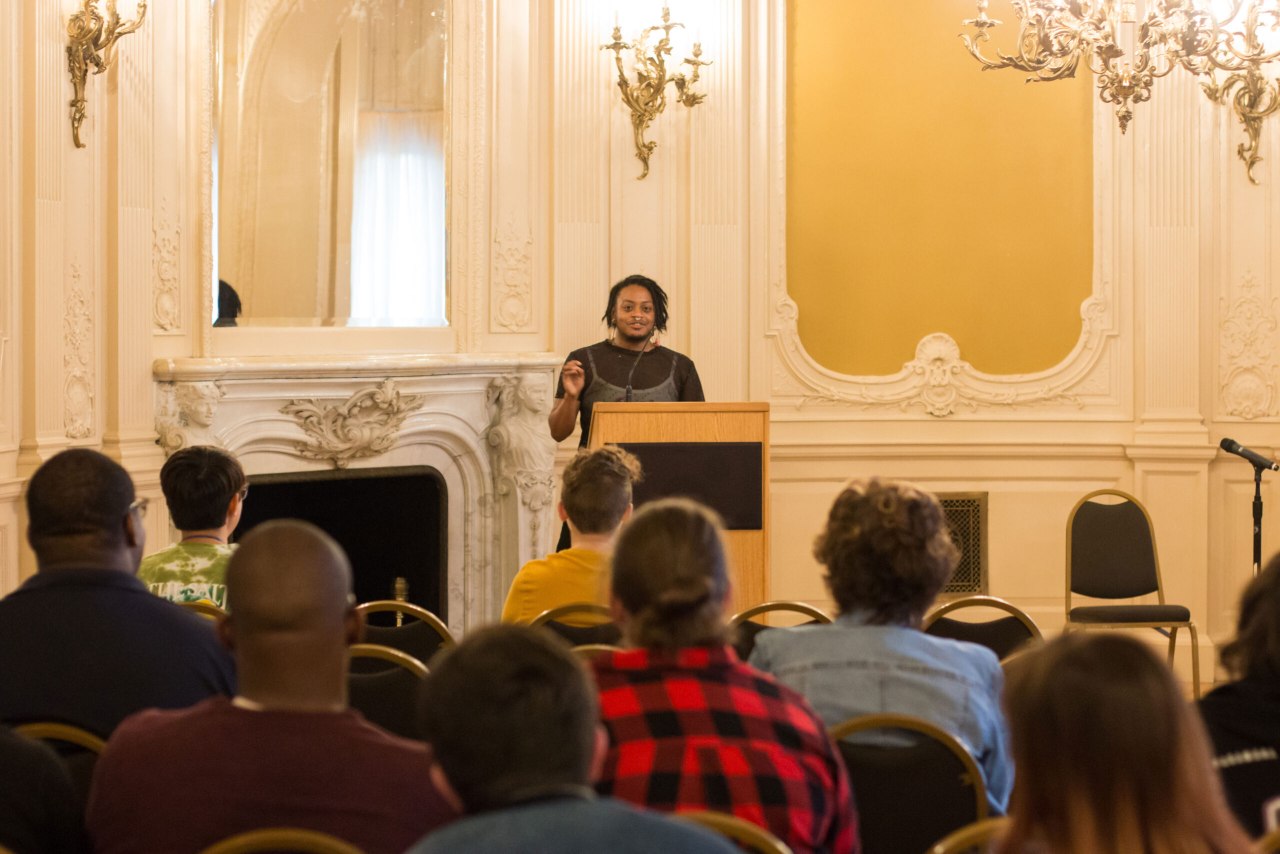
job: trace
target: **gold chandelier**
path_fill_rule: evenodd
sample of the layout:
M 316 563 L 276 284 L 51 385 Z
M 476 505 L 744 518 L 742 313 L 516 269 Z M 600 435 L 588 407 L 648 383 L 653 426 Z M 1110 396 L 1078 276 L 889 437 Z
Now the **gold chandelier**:
M 1248 138 L 1236 148 L 1252 183 L 1257 183 L 1252 169 L 1260 161 L 1259 146 L 1262 121 L 1280 108 L 1278 81 L 1263 74 L 1263 67 L 1280 57 L 1280 3 L 1275 0 L 1147 0 L 1145 17 L 1138 21 L 1134 0 L 1010 0 L 1020 22 L 1016 53 L 997 51 L 995 60 L 983 55 L 980 46 L 990 38 L 989 31 L 1002 23 L 987 16 L 988 0 L 977 0 L 977 17 L 962 22 L 975 33 L 960 35 L 971 54 L 987 69 L 1011 68 L 1029 73 L 1028 83 L 1073 78 L 1081 64 L 1096 74 L 1100 101 L 1114 106 L 1121 133 L 1127 129 L 1134 105 L 1150 100 L 1153 82 L 1180 67 L 1198 77 L 1208 99 L 1222 105 L 1229 101 Z

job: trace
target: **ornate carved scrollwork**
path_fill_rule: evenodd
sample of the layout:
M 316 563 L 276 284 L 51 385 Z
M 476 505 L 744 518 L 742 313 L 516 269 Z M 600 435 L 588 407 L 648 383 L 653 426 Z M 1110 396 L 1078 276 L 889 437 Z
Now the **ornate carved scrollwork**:
M 1265 299 L 1261 287 L 1252 274 L 1247 274 L 1242 284 L 1242 295 L 1229 302 L 1225 297 L 1220 300 L 1222 314 L 1220 344 L 1220 396 L 1227 414 L 1246 419 L 1253 419 L 1274 414 L 1276 402 L 1275 380 L 1277 365 L 1275 353 L 1277 327 L 1277 298 Z
M 91 355 L 94 349 L 94 321 L 88 297 L 82 284 L 82 275 L 78 264 L 72 263 L 69 272 L 69 289 L 65 297 L 64 320 L 64 385 L 64 433 L 70 439 L 88 438 L 93 433 L 95 397 Z
M 311 441 L 295 443 L 297 450 L 304 458 L 330 461 L 336 469 L 346 468 L 352 460 L 380 455 L 391 449 L 397 441 L 400 428 L 410 413 L 422 407 L 426 395 L 404 395 L 397 389 L 393 380 L 387 378 L 379 385 L 356 392 L 346 402 L 336 406 L 323 404 L 313 400 L 292 400 L 279 411 L 294 418 Z
M 494 378 L 489 385 L 490 424 L 485 433 L 493 464 L 495 493 L 499 496 L 509 495 L 514 491 L 530 514 L 530 541 L 537 544 L 543 510 L 550 505 L 554 491 L 553 471 L 555 444 L 547 429 L 549 386 L 545 377 L 508 375 Z

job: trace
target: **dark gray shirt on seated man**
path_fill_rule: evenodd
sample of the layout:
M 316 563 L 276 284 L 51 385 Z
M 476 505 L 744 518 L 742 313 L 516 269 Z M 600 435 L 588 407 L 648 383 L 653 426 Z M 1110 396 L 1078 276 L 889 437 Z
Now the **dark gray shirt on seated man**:
M 218 642 L 211 623 L 153 595 L 134 576 L 146 541 L 142 522 L 145 504 L 135 499 L 134 485 L 124 469 L 104 455 L 88 449 L 71 449 L 54 456 L 36 471 L 27 489 L 28 538 L 36 555 L 38 573 L 0 601 L 0 720 L 10 724 L 49 719 L 74 724 L 106 738 L 125 716 L 147 707 L 182 708 L 214 695 L 235 693 L 234 664 Z

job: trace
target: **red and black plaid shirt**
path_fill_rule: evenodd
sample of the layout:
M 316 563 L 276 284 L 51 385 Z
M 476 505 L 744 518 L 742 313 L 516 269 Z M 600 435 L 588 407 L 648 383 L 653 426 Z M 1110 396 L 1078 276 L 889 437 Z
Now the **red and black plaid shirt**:
M 665 811 L 708 809 L 727 812 L 767 828 L 797 851 L 858 852 L 856 813 L 845 769 L 819 718 L 800 695 L 740 661 L 730 648 L 690 647 L 668 655 L 640 648 L 598 657 L 592 665 L 600 692 L 601 715 L 610 737 L 610 747 L 597 788 L 604 794 Z

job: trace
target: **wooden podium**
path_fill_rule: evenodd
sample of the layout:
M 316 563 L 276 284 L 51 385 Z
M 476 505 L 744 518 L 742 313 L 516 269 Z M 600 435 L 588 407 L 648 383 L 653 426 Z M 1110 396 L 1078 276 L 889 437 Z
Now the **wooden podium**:
M 767 600 L 769 551 L 768 520 L 769 405 L 765 403 L 617 402 L 594 404 L 588 446 L 591 450 L 606 445 L 618 445 L 639 457 L 644 468 L 644 480 L 634 487 L 636 505 L 661 497 L 686 495 L 714 508 L 724 517 L 733 589 L 730 614 Z

